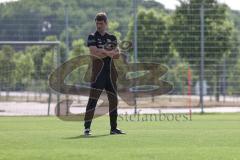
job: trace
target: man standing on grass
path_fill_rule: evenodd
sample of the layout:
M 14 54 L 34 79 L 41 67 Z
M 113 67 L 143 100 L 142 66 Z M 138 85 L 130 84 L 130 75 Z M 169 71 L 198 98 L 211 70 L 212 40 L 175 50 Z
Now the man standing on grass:
M 96 32 L 89 35 L 88 37 L 87 46 L 89 47 L 92 60 L 92 64 L 91 87 L 90 94 L 89 98 L 84 119 L 85 123 L 84 124 L 85 129 L 83 134 L 87 136 L 92 134 L 90 128 L 97 102 L 104 88 L 106 90 L 109 103 L 109 107 L 110 125 L 111 127 L 110 134 L 125 134 L 124 132 L 117 128 L 117 107 L 118 103 L 117 90 L 116 79 L 117 81 L 117 72 L 112 59 L 119 58 L 119 49 L 108 50 L 104 47 L 107 42 L 113 43 L 117 44 L 117 40 L 115 36 L 110 34 L 106 31 L 108 24 L 107 16 L 105 12 L 101 12 L 96 15 L 95 19 L 96 27 Z

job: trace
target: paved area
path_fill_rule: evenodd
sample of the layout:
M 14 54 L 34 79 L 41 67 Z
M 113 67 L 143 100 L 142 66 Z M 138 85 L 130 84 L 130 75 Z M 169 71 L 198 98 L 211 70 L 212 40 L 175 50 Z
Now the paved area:
M 42 115 L 48 115 L 48 104 L 46 103 L 24 102 L 1 102 L 0 105 L 0 116 L 11 116 L 32 115 L 37 115 L 35 116 Z M 192 114 L 193 113 L 200 113 L 202 109 L 198 108 L 140 108 L 136 111 L 140 114 L 148 114 L 169 113 L 189 113 L 191 109 Z M 231 113 L 240 112 L 240 107 L 212 107 L 210 108 L 206 108 L 205 107 L 204 112 L 209 113 Z M 134 108 L 119 108 L 119 114 L 134 114 Z M 71 107 L 70 110 L 71 113 L 75 114 L 79 113 L 83 113 L 85 111 L 85 107 Z M 49 114 L 51 115 L 55 115 L 54 109 L 55 109 L 56 104 L 51 104 L 50 107 Z

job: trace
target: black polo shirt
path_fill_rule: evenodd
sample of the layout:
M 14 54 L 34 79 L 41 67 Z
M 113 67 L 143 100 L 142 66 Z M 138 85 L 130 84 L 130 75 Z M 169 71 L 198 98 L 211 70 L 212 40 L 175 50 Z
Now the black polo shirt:
M 91 34 L 88 36 L 87 45 L 88 47 L 92 46 L 96 46 L 98 48 L 104 48 L 104 45 L 108 42 L 112 42 L 117 43 L 117 41 L 116 36 L 113 35 L 107 32 L 103 35 L 101 35 L 97 30 L 96 32 Z M 104 70 L 110 70 L 110 64 L 111 58 L 109 57 L 105 57 L 104 59 L 103 57 L 104 65 Z

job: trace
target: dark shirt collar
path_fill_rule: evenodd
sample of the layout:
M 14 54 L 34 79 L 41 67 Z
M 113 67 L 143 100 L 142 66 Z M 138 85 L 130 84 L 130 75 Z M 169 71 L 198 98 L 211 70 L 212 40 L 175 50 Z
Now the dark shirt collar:
M 94 33 L 99 36 L 103 36 L 101 37 L 108 35 L 108 33 L 106 31 L 104 35 L 102 35 L 97 31 Z

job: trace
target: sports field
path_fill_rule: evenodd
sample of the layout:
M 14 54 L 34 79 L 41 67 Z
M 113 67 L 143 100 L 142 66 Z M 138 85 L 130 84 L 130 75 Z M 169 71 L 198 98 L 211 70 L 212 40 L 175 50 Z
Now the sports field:
M 127 135 L 109 135 L 109 122 L 107 116 L 95 119 L 92 127 L 93 135 L 88 138 L 81 136 L 83 127 L 82 122 L 65 122 L 60 120 L 55 117 L 0 117 L 0 159 L 3 160 L 68 160 L 105 160 L 109 159 L 120 160 L 128 159 L 145 160 L 153 160 L 151 159 L 164 160 L 240 160 L 240 113 L 235 114 L 217 114 L 193 115 L 192 120 L 182 121 L 128 121 L 121 119 L 119 122 L 119 127 L 127 131 Z

